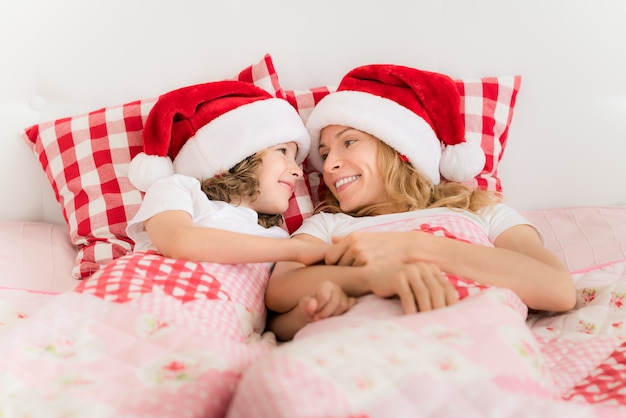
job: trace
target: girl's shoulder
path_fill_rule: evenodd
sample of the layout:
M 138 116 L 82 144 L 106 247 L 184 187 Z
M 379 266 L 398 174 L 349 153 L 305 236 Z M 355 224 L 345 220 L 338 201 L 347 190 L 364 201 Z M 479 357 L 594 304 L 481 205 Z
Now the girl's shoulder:
M 192 189 L 200 188 L 200 181 L 196 178 L 181 174 L 176 173 L 172 175 L 167 177 L 160 180 L 154 184 L 171 185 L 176 185 L 183 186 L 187 188 Z
M 167 196 L 171 195 L 176 196 L 183 194 L 192 196 L 199 192 L 202 193 L 199 180 L 185 175 L 177 174 L 173 174 L 173 175 L 160 179 L 151 185 L 147 190 L 145 194 L 148 197 L 156 195 L 161 196 Z

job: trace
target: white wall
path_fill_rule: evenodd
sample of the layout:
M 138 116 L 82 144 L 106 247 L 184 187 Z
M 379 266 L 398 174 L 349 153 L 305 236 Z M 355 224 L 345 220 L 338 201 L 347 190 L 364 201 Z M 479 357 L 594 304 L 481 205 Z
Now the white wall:
M 520 209 L 581 205 L 626 204 L 626 55 L 623 51 L 626 44 L 626 3 L 621 0 L 524 0 L 376 0 L 180 0 L 172 3 L 147 0 L 1 0 L 0 11 L 0 193 L 3 197 L 0 219 L 61 220 L 60 211 L 37 164 L 15 132 L 29 124 L 159 94 L 184 85 L 227 77 L 270 52 L 284 88 L 303 88 L 337 83 L 342 75 L 354 66 L 377 62 L 396 63 L 444 72 L 456 78 L 512 74 L 522 74 L 523 80 L 500 172 L 508 203 Z M 36 112 L 28 104 L 35 95 L 45 99 L 44 108 Z

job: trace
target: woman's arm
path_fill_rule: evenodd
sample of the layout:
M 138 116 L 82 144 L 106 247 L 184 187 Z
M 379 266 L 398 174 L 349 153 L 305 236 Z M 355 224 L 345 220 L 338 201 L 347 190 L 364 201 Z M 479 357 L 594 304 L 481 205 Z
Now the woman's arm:
M 173 210 L 160 213 L 145 221 L 146 231 L 159 252 L 167 257 L 195 261 L 203 261 L 234 264 L 239 263 L 272 262 L 287 260 L 299 261 L 305 265 L 323 260 L 325 251 L 329 246 L 322 242 L 310 242 L 296 241 L 288 239 L 263 237 L 212 228 L 199 227 L 193 223 L 190 215 L 184 211 Z
M 391 264 L 424 261 L 438 265 L 442 271 L 484 284 L 512 289 L 532 309 L 555 311 L 565 311 L 574 307 L 576 300 L 575 289 L 571 275 L 555 256 L 543 246 L 535 230 L 527 225 L 517 225 L 501 233 L 494 243 L 495 247 L 486 247 L 417 231 L 406 232 L 355 233 L 338 240 L 334 247 L 327 253 L 326 262 L 335 262 L 341 265 Z
M 296 306 L 302 297 L 313 294 L 319 283 L 327 280 L 336 284 L 349 296 L 356 297 L 371 293 L 381 297 L 399 297 L 406 313 L 435 309 L 455 303 L 458 297 L 455 290 L 436 265 L 422 262 L 410 263 L 375 263 L 358 266 L 328 265 L 314 265 L 306 266 L 301 263 L 287 262 L 278 262 L 274 268 L 266 290 L 266 305 L 270 310 L 280 313 L 288 312 Z M 314 241 L 321 242 L 321 240 L 304 234 L 294 236 L 291 240 Z
M 508 229 L 499 235 L 494 243 L 495 247 L 484 247 L 451 240 L 437 240 L 441 248 L 432 248 L 432 254 L 440 261 L 436 261 L 443 270 L 487 285 L 508 288 L 516 292 L 528 307 L 534 309 L 560 312 L 572 309 L 576 302 L 576 291 L 572 277 L 556 256 L 544 247 L 534 229 L 527 225 L 519 225 Z
M 266 305 L 269 309 L 277 313 L 285 313 L 294 309 L 302 298 L 314 293 L 318 285 L 327 279 L 342 288 L 344 292 L 353 297 L 357 297 L 369 293 L 363 278 L 363 267 L 315 265 L 306 265 L 296 262 L 278 262 L 274 267 L 267 286 L 265 295 Z M 291 241 L 298 240 L 292 237 Z

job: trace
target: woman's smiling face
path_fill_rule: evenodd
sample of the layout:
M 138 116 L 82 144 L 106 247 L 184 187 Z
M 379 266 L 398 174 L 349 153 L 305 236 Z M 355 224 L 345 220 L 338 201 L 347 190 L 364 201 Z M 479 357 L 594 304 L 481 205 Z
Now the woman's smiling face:
M 318 151 L 324 163 L 323 170 L 323 176 L 325 184 L 340 203 L 340 208 L 345 212 L 351 212 L 378 203 L 384 203 L 387 195 L 382 177 L 378 165 L 378 139 L 364 132 L 346 126 L 336 125 L 331 125 L 324 128 L 321 132 L 320 143 Z

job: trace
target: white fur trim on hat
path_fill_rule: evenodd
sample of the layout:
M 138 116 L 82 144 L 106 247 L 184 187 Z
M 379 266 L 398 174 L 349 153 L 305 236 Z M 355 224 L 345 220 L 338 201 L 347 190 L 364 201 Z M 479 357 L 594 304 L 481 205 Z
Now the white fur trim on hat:
M 317 170 L 323 171 L 323 162 L 320 157 L 318 151 L 321 130 L 325 127 L 331 125 L 344 125 L 365 132 L 376 137 L 407 157 L 413 166 L 429 177 L 434 184 L 438 184 L 440 180 L 439 164 L 441 156 L 441 144 L 430 124 L 412 111 L 392 100 L 366 92 L 344 90 L 327 95 L 315 107 L 308 119 L 306 126 L 311 136 L 311 152 L 308 158 Z
M 477 175 L 483 169 L 485 162 L 485 157 L 484 152 L 479 145 L 466 141 L 466 142 L 446 147 L 443 151 L 440 163 L 440 171 L 442 176 L 451 181 L 463 182 Z
M 186 141 L 185 145 L 181 148 L 173 162 L 174 170 L 178 173 L 201 179 L 206 179 L 228 170 L 247 157 L 268 147 L 283 143 L 295 141 L 298 145 L 297 162 L 301 163 L 308 154 L 310 146 L 309 134 L 295 108 L 283 99 L 270 98 L 253 102 L 236 108 L 221 115 L 197 130 L 194 136 Z
M 159 180 L 170 176 L 174 174 L 174 167 L 170 158 L 166 157 L 145 154 L 143 151 L 132 159 L 129 166 L 129 179 L 133 186 L 140 190 L 145 192 L 152 184 Z

